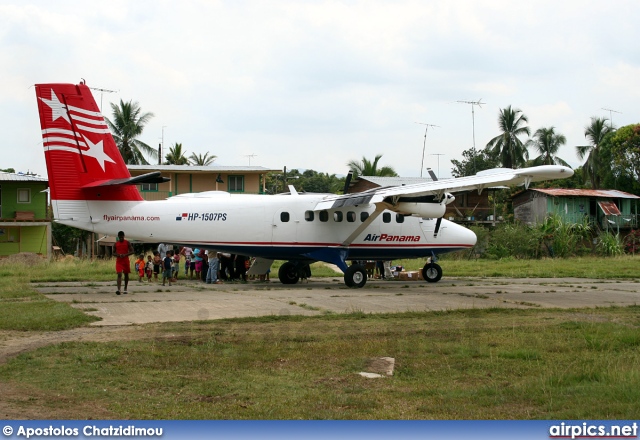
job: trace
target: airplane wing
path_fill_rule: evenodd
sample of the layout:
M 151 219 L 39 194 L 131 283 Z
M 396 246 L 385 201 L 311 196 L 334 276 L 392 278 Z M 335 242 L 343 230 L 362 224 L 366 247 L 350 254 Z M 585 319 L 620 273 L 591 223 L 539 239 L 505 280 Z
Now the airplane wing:
M 415 198 L 430 196 L 435 200 L 441 200 L 447 192 L 452 192 L 476 190 L 480 192 L 485 188 L 504 185 L 524 185 L 528 187 L 531 182 L 568 178 L 573 175 L 573 171 L 568 167 L 556 165 L 545 165 L 541 166 L 519 169 L 494 169 L 484 171 L 472 176 L 427 182 L 410 185 L 377 188 L 362 192 L 342 195 L 328 196 L 316 205 L 315 211 L 335 209 L 342 207 L 375 204 L 389 204 L 393 205 L 401 198 Z

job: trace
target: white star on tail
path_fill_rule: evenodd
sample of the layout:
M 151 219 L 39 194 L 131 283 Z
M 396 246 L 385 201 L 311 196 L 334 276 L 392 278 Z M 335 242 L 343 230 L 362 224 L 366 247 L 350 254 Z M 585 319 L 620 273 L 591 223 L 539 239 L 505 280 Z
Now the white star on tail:
M 51 90 L 51 98 L 50 100 L 40 97 L 41 100 L 51 108 L 52 112 L 52 122 L 54 122 L 61 117 L 66 120 L 71 125 L 70 119 L 68 115 L 66 106 L 59 101 L 53 90 Z
M 105 171 L 105 162 L 116 163 L 113 159 L 105 153 L 103 145 L 103 140 L 101 140 L 95 144 L 93 143 L 83 135 L 86 144 L 90 150 L 82 151 L 82 154 L 95 158 L 97 160 L 103 171 Z

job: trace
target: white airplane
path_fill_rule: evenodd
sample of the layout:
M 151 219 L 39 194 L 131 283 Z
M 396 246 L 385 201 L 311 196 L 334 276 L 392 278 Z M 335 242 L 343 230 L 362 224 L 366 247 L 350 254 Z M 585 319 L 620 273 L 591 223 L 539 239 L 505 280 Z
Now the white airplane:
M 442 218 L 447 204 L 455 200 L 450 191 L 482 190 L 490 186 L 523 184 L 550 179 L 568 178 L 574 173 L 570 168 L 559 166 L 543 166 L 521 169 L 498 169 L 472 176 L 403 186 L 379 188 L 354 194 L 300 194 L 290 185 L 290 194 L 270 195 L 234 195 L 220 191 L 178 195 L 161 201 L 144 201 L 135 185 L 166 181 L 158 171 L 135 177 L 131 176 L 89 88 L 83 82 L 79 84 L 40 84 L 35 86 L 41 124 L 54 218 L 60 223 L 96 233 L 114 235 L 122 229 L 128 238 L 148 242 L 164 242 L 257 257 L 266 260 L 286 260 L 277 273 L 283 284 L 294 284 L 309 273 L 309 264 L 318 261 L 336 264 L 344 273 L 345 284 L 350 287 L 363 287 L 368 279 L 365 268 L 358 264 L 347 265 L 349 261 L 431 257 L 422 270 L 425 281 L 436 282 L 442 277 L 442 268 L 435 262 L 439 254 L 470 248 L 476 244 L 476 236 L 471 230 Z

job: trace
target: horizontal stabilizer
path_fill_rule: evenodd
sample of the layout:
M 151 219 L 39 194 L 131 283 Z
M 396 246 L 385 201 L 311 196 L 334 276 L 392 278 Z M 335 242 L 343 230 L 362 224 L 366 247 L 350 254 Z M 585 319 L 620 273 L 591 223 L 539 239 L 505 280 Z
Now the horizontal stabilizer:
M 132 185 L 148 183 L 161 183 L 168 182 L 171 178 L 162 177 L 160 171 L 156 171 L 154 172 L 148 173 L 138 176 L 126 178 L 108 180 L 93 182 L 82 187 L 83 188 L 91 188 L 108 186 L 121 185 Z

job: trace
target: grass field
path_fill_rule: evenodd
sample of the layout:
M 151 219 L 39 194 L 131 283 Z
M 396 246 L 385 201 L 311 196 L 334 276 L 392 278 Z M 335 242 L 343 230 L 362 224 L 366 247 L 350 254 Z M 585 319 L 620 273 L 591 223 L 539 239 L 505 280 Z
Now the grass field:
M 0 365 L 0 381 L 20 391 L 21 399 L 4 396 L 8 403 L 31 413 L 77 415 L 82 418 L 149 419 L 634 419 L 640 408 L 640 307 L 563 310 L 476 310 L 375 315 L 359 313 L 318 317 L 276 316 L 260 318 L 144 325 L 134 339 L 103 342 L 68 342 L 55 344 L 24 353 Z M 31 289 L 29 283 L 68 280 L 100 281 L 114 279 L 112 262 L 65 261 L 37 267 L 0 265 L 0 337 L 7 338 L 19 331 L 32 335 L 85 325 L 94 319 L 64 304 L 48 300 Z M 639 257 L 622 258 L 485 262 L 442 260 L 445 276 L 568 276 L 602 278 L 626 278 L 639 276 Z M 356 373 L 368 370 L 371 360 L 383 356 L 395 358 L 394 376 L 367 380 Z M 424 263 L 400 262 L 412 270 Z M 335 276 L 329 269 L 318 267 L 317 271 Z

